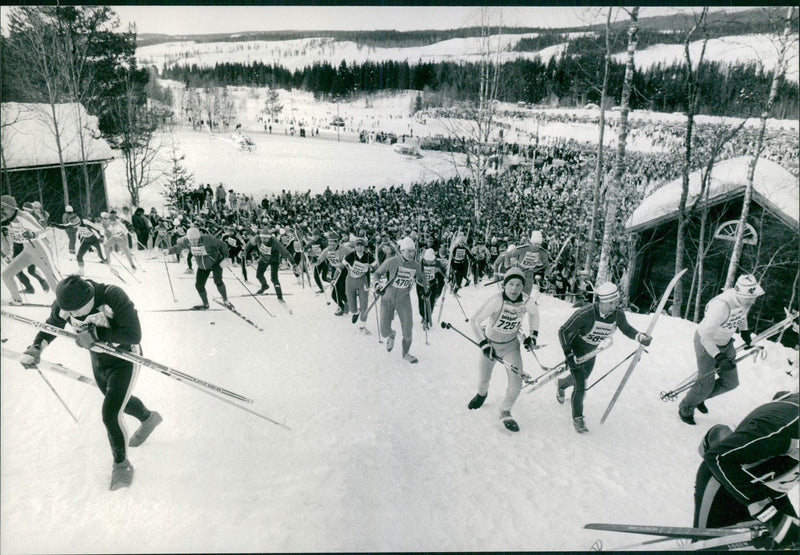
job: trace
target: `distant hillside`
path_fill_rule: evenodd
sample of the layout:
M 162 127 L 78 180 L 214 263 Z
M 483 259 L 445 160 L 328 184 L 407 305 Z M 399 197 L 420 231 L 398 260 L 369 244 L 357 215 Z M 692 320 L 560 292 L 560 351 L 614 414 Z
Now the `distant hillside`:
M 386 48 L 424 46 L 448 40 L 479 37 L 481 32 L 479 27 L 458 28 L 460 29 L 404 31 L 385 30 L 367 31 L 316 31 L 300 30 L 260 31 L 190 35 L 141 34 L 137 38 L 137 44 L 141 47 L 170 42 L 192 41 L 198 43 L 219 42 L 274 41 L 320 38 L 327 38 L 339 41 L 349 41 L 360 45 Z M 711 12 L 708 17 L 708 28 L 711 38 L 728 35 L 753 34 L 774 32 L 775 22 L 784 16 L 784 8 L 773 6 L 732 13 L 720 12 Z M 513 35 L 537 35 L 550 44 L 555 44 L 555 37 L 568 33 L 601 32 L 605 29 L 603 25 L 558 28 L 512 27 L 503 27 L 503 33 Z M 681 14 L 640 18 L 640 26 L 643 31 L 667 34 L 687 27 L 688 16 Z M 627 21 L 618 21 L 611 26 L 615 32 L 623 31 L 627 26 Z

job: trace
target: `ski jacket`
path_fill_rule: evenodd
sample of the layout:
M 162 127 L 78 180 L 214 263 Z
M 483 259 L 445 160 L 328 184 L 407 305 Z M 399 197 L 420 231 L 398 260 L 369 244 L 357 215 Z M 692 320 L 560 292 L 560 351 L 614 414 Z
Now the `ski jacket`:
M 734 289 L 729 289 L 711 299 L 706 306 L 705 314 L 697 329 L 701 343 L 711 357 L 715 357 L 720 351 L 731 339 L 734 333 L 741 330 L 748 330 L 747 317 L 750 309 L 742 306 L 736 297 Z
M 345 256 L 344 260 L 348 267 L 348 276 L 352 279 L 365 278 L 366 283 L 369 283 L 369 271 L 371 267 L 375 262 L 375 259 L 373 254 L 365 250 L 361 257 L 358 256 L 356 251 L 351 252 Z
M 262 239 L 259 234 L 249 240 L 245 252 L 244 259 L 246 259 L 250 252 L 254 250 L 258 252 L 259 256 L 259 261 L 268 264 L 279 264 L 282 256 L 292 261 L 292 254 L 284 247 L 282 243 L 273 236 L 266 240 Z
M 229 252 L 228 245 L 213 235 L 207 234 L 202 234 L 198 244 L 194 247 L 186 236 L 177 241 L 176 245 L 168 249 L 168 254 L 173 254 L 187 248 L 192 254 L 200 269 L 207 270 L 219 263 L 229 256 Z
M 9 218 L 1 223 L 3 226 L 7 226 L 8 233 L 13 243 L 25 244 L 27 240 L 35 241 L 44 230 L 34 216 L 24 211 L 17 209 L 15 213 Z
M 612 335 L 617 328 L 629 338 L 635 340 L 637 332 L 628 322 L 623 311 L 619 307 L 604 318 L 600 315 L 596 303 L 579 308 L 559 329 L 558 336 L 565 356 L 573 353 L 576 357 L 580 357 L 592 351 L 607 338 Z
M 68 223 L 62 224 L 53 223 L 52 226 L 62 229 L 74 227 L 76 232 L 76 237 L 82 242 L 93 237 L 98 240 L 101 240 L 104 236 L 103 228 L 92 222 L 75 215 Z
M 397 295 L 409 295 L 412 284 L 415 280 L 425 288 L 428 288 L 428 281 L 419 263 L 413 260 L 407 260 L 400 255 L 388 258 L 376 269 L 376 275 L 380 277 L 385 274 L 389 276 L 389 280 L 393 280 L 388 292 Z
M 782 497 L 797 486 L 800 476 L 798 465 L 798 418 L 800 414 L 800 403 L 797 392 L 785 398 L 769 402 L 758 407 L 744 418 L 733 433 L 708 449 L 704 455 L 704 460 L 716 479 L 735 497 L 742 503 L 746 504 Z
M 510 257 L 511 265 L 516 265 L 526 274 L 532 274 L 538 271 L 543 271 L 544 275 L 549 275 L 549 256 L 546 250 L 539 246 L 535 248 L 529 244 L 517 248 L 511 253 Z
M 529 332 L 538 331 L 539 321 L 538 309 L 535 303 L 530 301 L 530 297 L 523 293 L 515 300 L 511 300 L 503 291 L 489 298 L 472 318 L 471 324 L 476 335 L 481 341 L 484 337 L 495 343 L 501 344 L 510 342 L 518 338 L 524 316 L 529 315 Z M 480 325 L 487 320 L 491 321 L 481 333 Z
M 91 280 L 87 280 L 94 289 L 94 305 L 90 313 L 85 317 L 77 318 L 61 310 L 55 301 L 52 306 L 50 315 L 45 323 L 63 329 L 68 323 L 79 333 L 93 327 L 99 341 L 109 342 L 116 346 L 128 346 L 138 344 L 141 339 L 141 328 L 139 318 L 133 303 L 124 291 L 116 285 L 101 284 Z M 41 331 L 35 337 L 33 344 L 42 349 L 42 342 L 51 343 L 57 336 Z

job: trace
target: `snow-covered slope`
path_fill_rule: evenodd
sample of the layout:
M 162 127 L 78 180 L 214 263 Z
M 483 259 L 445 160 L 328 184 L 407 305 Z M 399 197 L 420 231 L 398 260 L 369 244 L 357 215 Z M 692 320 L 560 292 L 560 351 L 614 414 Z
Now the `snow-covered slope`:
M 522 429 L 516 435 L 503 429 L 497 414 L 507 380 L 501 367 L 495 370 L 487 403 L 477 412 L 465 407 L 476 390 L 479 350 L 452 331 L 433 329 L 426 338 L 415 316 L 413 351 L 420 364 L 410 365 L 377 341 L 374 313 L 367 320 L 372 336 L 362 336 L 346 317 L 333 316 L 334 305 L 300 286 L 289 272 L 280 274 L 293 315 L 286 313 L 270 295 L 259 301 L 276 315 L 272 318 L 251 298 L 233 297 L 236 307 L 266 329 L 262 334 L 229 312 L 152 312 L 158 309 L 190 306 L 197 301 L 193 276 L 183 275 L 184 264 L 167 263 L 140 253 L 139 283 L 121 269 L 145 330 L 142 342 L 145 356 L 255 400 L 249 407 L 290 426 L 289 432 L 147 368 L 141 368 L 135 394 L 166 419 L 148 441 L 128 454 L 137 471 L 131 489 L 108 492 L 111 458 L 100 416 L 101 396 L 93 387 L 44 372 L 81 422 L 74 423 L 38 374 L 4 359 L 0 383 L 0 509 L 3 525 L 0 550 L 5 553 L 166 552 L 586 550 L 599 538 L 607 549 L 633 542 L 637 537 L 581 529 L 589 521 L 691 525 L 693 481 L 699 461 L 696 448 L 704 432 L 715 423 L 734 424 L 778 390 L 796 388 L 797 353 L 771 342 L 766 360 L 741 364 L 739 388 L 708 403 L 710 415 L 698 415 L 698 427 L 685 426 L 677 417 L 677 404 L 659 401 L 659 392 L 673 387 L 696 369 L 690 343 L 695 324 L 662 315 L 652 343 L 605 425 L 598 422 L 624 370 L 617 370 L 588 392 L 585 411 L 590 434 L 581 436 L 572 429 L 568 407 L 556 404 L 553 386 L 522 394 L 512 410 Z M 561 356 L 556 333 L 573 309 L 559 300 L 541 297 L 541 363 L 554 364 Z M 44 358 L 90 375 L 88 353 L 61 338 L 45 350 Z M 618 333 L 613 346 L 599 357 L 592 379 L 598 378 L 636 347 Z M 35 330 L 3 318 L 4 347 L 20 351 L 30 343 Z M 497 288 L 464 288 L 461 303 L 468 316 Z M 455 299 L 448 295 L 442 318 L 464 332 L 470 328 Z M 104 282 L 115 282 L 105 266 L 89 262 L 86 272 Z M 226 285 L 231 296 L 245 293 L 243 284 L 226 271 Z M 61 248 L 57 259 L 63 275 L 77 268 Z M 44 320 L 46 308 L 12 308 L 17 313 Z M 526 371 L 536 376 L 540 372 L 531 354 L 522 353 Z M 644 329 L 651 316 L 630 314 L 632 325 Z M 173 303 L 166 272 L 168 266 L 178 303 Z M 39 293 L 28 300 L 48 303 L 53 296 Z
M 153 64 L 160 68 L 167 64 L 210 66 L 220 62 L 277 64 L 291 70 L 301 69 L 316 62 L 327 62 L 337 67 L 342 61 L 360 63 L 368 61 L 406 60 L 410 63 L 453 61 L 475 61 L 480 58 L 481 42 L 479 38 L 450 39 L 421 47 L 393 48 L 368 47 L 349 41 L 340 41 L 329 38 L 309 38 L 283 41 L 254 41 L 197 43 L 192 41 L 165 43 L 137 48 L 137 56 L 142 63 Z M 755 34 L 732 36 L 709 40 L 704 59 L 710 61 L 745 63 L 750 62 L 762 63 L 769 71 L 778 60 L 777 35 Z M 536 52 L 517 52 L 512 50 L 521 39 L 535 35 L 504 35 L 491 38 L 492 51 L 499 50 L 501 62 L 522 58 L 530 59 L 537 57 L 544 63 L 562 54 L 567 44 L 554 45 Z M 657 45 L 635 52 L 636 68 L 645 69 L 655 64 L 682 63 L 684 58 L 683 45 Z M 788 54 L 786 78 L 796 82 L 798 78 L 798 36 L 794 35 Z M 694 41 L 689 48 L 693 60 L 698 60 L 702 41 Z M 624 60 L 625 52 L 614 56 L 619 60 Z

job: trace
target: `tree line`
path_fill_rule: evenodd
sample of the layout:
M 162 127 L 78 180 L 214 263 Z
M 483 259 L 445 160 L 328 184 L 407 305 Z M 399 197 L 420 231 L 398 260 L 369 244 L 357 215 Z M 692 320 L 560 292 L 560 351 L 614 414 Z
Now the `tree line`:
M 323 61 L 294 71 L 275 64 L 227 62 L 211 66 L 177 65 L 163 68 L 162 77 L 183 82 L 188 87 L 247 86 L 301 89 L 322 97 L 341 97 L 386 90 L 415 90 L 444 94 L 454 100 L 474 99 L 478 94 L 480 82 L 480 65 L 475 63 L 386 61 L 348 64 L 344 59 L 337 67 Z M 600 102 L 600 85 L 603 75 L 603 54 L 599 52 L 553 58 L 546 63 L 537 59 L 520 59 L 503 64 L 499 69 L 503 85 L 498 92 L 498 100 L 509 102 L 543 103 L 571 107 Z M 718 62 L 705 62 L 696 70 L 700 95 L 697 113 L 735 117 L 749 117 L 758 111 L 763 93 L 770 90 L 771 74 L 753 63 L 735 65 Z M 657 64 L 647 69 L 634 71 L 631 108 L 666 112 L 685 111 L 687 97 L 683 63 L 676 62 L 668 65 Z M 797 83 L 784 81 L 779 88 L 773 116 L 785 119 L 797 119 L 800 114 L 800 90 Z M 617 105 L 621 97 L 625 68 L 623 63 L 611 61 L 607 95 Z

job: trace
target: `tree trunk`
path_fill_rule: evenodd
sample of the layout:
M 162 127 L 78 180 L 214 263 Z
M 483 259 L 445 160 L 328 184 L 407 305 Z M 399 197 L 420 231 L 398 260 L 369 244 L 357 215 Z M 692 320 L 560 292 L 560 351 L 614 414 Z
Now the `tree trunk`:
M 607 199 L 603 238 L 598 273 L 596 279 L 596 286 L 611 279 L 612 274 L 610 266 L 611 251 L 617 225 L 616 221 L 619 202 L 619 193 L 626 167 L 625 153 L 628 130 L 628 117 L 634 67 L 634 54 L 636 49 L 638 28 L 638 18 L 639 6 L 632 8 L 630 15 L 631 20 L 628 30 L 628 42 L 626 68 L 622 92 L 619 131 L 617 142 L 617 151 L 614 171 L 609 181 L 606 195 Z
M 757 137 L 754 157 L 749 167 L 743 202 L 742 210 L 735 235 L 734 243 L 725 283 L 725 288 L 732 287 L 737 273 L 743 247 L 743 237 L 752 197 L 754 175 L 757 163 L 763 148 L 764 138 L 767 120 L 777 95 L 779 85 L 785 70 L 785 60 L 789 42 L 789 34 L 791 30 L 794 5 L 787 8 L 786 23 L 781 39 L 779 57 L 774 70 L 771 88 L 766 105 L 761 115 L 760 125 Z
M 599 194 L 602 182 L 604 158 L 604 141 L 605 111 L 611 51 L 610 26 L 613 8 L 609 7 L 606 25 L 606 43 L 603 82 L 601 92 L 599 123 L 599 133 L 593 193 L 592 211 L 587 240 L 587 249 L 584 270 L 590 273 L 594 255 L 595 240 L 600 204 Z
M 685 136 L 684 155 L 684 163 L 682 169 L 682 187 L 678 210 L 678 220 L 676 244 L 675 269 L 676 274 L 682 270 L 684 266 L 683 262 L 685 247 L 685 231 L 687 223 L 687 213 L 686 206 L 689 190 L 689 176 L 691 169 L 694 117 L 699 101 L 699 93 L 696 80 L 695 69 L 697 72 L 702 64 L 708 37 L 704 41 L 700 56 L 694 69 L 689 51 L 689 45 L 695 32 L 699 27 L 704 26 L 708 8 L 704 7 L 696 24 L 687 34 L 684 43 L 684 53 L 687 76 L 687 122 Z M 680 317 L 683 300 L 683 285 L 681 280 L 675 285 L 671 314 L 675 317 Z

